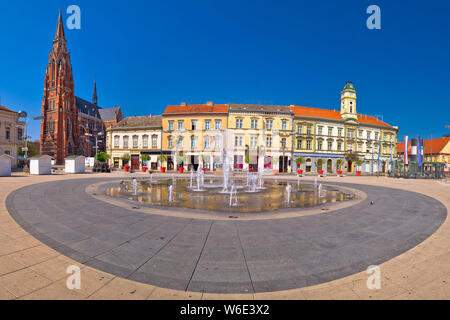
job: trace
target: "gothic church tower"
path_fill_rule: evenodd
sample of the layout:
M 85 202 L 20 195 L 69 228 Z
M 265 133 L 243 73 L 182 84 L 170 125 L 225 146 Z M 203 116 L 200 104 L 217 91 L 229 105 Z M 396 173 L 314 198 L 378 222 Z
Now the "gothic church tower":
M 83 154 L 83 150 L 79 150 L 83 144 L 79 142 L 78 121 L 78 117 L 74 93 L 74 83 L 70 58 L 70 54 L 67 49 L 67 42 L 65 38 L 62 16 L 60 10 L 57 28 L 56 35 L 53 41 L 53 48 L 49 55 L 44 84 L 44 93 L 42 103 L 42 113 L 40 145 L 40 150 L 41 154 L 47 154 L 55 158 L 57 164 L 63 164 L 65 157 L 76 154 Z

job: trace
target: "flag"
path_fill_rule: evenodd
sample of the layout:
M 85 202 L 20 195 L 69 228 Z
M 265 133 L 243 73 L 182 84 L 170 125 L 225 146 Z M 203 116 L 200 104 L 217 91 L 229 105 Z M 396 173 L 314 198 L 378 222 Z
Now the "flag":
M 422 159 L 421 144 L 422 146 L 420 135 L 418 138 L 418 151 L 417 162 L 419 167 L 420 167 L 422 163 Z
M 404 153 L 404 164 L 406 165 L 410 164 L 408 162 L 408 141 L 409 137 L 407 136 L 405 136 L 405 140 Z

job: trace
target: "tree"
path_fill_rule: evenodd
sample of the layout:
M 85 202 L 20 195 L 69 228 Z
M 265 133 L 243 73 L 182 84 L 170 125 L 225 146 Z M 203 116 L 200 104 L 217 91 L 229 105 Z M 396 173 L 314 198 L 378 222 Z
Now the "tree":
M 38 154 L 39 152 L 39 150 L 32 145 L 34 144 L 30 141 L 27 141 L 27 148 L 28 146 L 27 157 L 29 158 L 34 156 Z M 21 149 L 23 148 L 21 147 L 18 148 L 17 156 L 20 157 L 24 157 L 25 152 Z
M 96 154 L 95 159 L 101 163 L 105 163 L 109 158 L 110 160 L 110 155 L 105 152 L 101 152 Z
M 245 156 L 244 163 L 248 165 L 250 162 L 250 155 L 247 153 Z
M 295 161 L 298 167 L 301 167 L 302 166 L 304 162 L 304 158 L 303 157 L 299 157 L 295 159 Z
M 129 154 L 124 154 L 121 158 L 122 162 L 123 160 L 123 165 L 129 164 L 127 163 L 129 162 L 131 158 Z
M 158 156 L 157 160 L 160 164 L 161 167 L 165 167 L 162 165 L 167 162 L 168 158 L 168 156 L 164 154 L 162 154 Z
M 343 160 L 339 159 L 336 161 L 336 165 L 337 171 L 341 171 L 342 169 L 342 161 Z
M 361 167 L 364 162 L 361 158 L 356 158 L 355 161 L 355 163 L 358 169 L 361 170 Z
M 142 154 L 141 157 L 140 157 L 143 163 L 146 163 L 151 160 L 151 156 L 147 154 Z

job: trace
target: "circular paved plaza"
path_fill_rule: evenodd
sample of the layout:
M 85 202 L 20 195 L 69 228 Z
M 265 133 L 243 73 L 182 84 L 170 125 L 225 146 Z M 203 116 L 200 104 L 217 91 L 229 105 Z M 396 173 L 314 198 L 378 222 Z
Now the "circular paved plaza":
M 356 189 L 368 196 L 349 207 L 326 211 L 316 214 L 295 217 L 279 218 L 274 213 L 266 219 L 253 220 L 228 219 L 226 214 L 223 219 L 211 219 L 153 214 L 136 210 L 128 202 L 126 207 L 103 201 L 86 192 L 87 187 L 111 179 L 88 179 L 65 180 L 29 185 L 11 193 L 6 200 L 7 209 L 14 219 L 31 235 L 57 251 L 81 263 L 121 277 L 165 288 L 187 291 L 221 293 L 253 293 L 270 292 L 304 287 L 330 281 L 363 271 L 369 266 L 383 263 L 418 245 L 436 231 L 446 218 L 446 208 L 439 201 L 424 195 L 404 190 L 365 185 L 332 182 L 326 185 Z

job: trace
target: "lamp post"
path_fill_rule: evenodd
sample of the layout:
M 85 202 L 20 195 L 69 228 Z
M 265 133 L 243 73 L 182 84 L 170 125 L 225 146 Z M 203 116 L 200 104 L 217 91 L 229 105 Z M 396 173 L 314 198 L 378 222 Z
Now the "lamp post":
M 23 132 L 24 138 L 24 148 L 22 149 L 24 153 L 24 159 L 26 160 L 28 155 L 28 151 L 27 138 L 28 138 L 27 133 L 27 121 L 28 123 L 27 113 L 24 111 L 19 111 L 18 113 L 20 118 L 24 118 L 25 120 L 25 124 L 16 127 L 23 127 L 24 129 L 24 134 Z
M 97 156 L 98 152 L 98 138 L 99 136 L 103 136 L 103 132 L 99 132 L 96 134 L 85 133 L 85 136 L 91 137 L 95 137 L 95 149 L 96 151 L 95 153 Z

